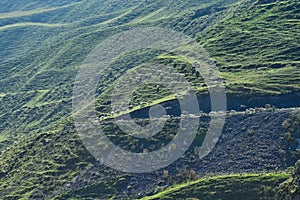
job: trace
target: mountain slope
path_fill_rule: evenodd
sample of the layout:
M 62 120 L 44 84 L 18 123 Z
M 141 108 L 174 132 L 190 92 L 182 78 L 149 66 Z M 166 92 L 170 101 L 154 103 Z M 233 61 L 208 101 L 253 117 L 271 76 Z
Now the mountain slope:
M 157 26 L 191 30 L 187 27 L 193 27 L 194 31 L 203 29 L 219 19 L 224 13 L 227 7 L 223 1 L 208 1 L 200 4 L 195 1 L 166 1 L 162 2 L 154 1 L 99 1 L 91 0 L 71 3 L 67 1 L 60 1 L 49 3 L 34 2 L 27 7 L 21 2 L 3 2 L 3 12 L 0 18 L 0 37 L 1 41 L 0 46 L 0 88 L 1 106 L 8 108 L 0 112 L 1 121 L 5 121 L 1 128 L 4 139 L 1 146 L 6 146 L 25 134 L 33 130 L 40 130 L 51 123 L 55 122 L 60 118 L 70 114 L 71 107 L 72 87 L 78 68 L 89 52 L 101 41 L 114 34 L 131 28 L 143 26 Z M 210 9 L 218 7 L 220 11 L 210 17 Z M 23 100 L 17 100 L 20 95 L 29 97 Z M 197 26 L 189 23 L 196 22 Z M 199 14 L 193 15 L 199 10 Z M 37 116 L 31 113 L 38 113 Z M 159 7 L 159 12 L 155 10 Z M 14 107 L 9 106 L 13 103 Z M 22 126 L 18 127 L 21 122 Z M 51 117 L 53 115 L 58 117 Z
M 299 91 L 299 72 L 300 38 L 298 33 L 300 28 L 299 24 L 300 14 L 300 9 L 298 1 L 288 0 L 290 1 L 267 1 L 261 4 L 257 1 L 252 7 L 227 19 L 223 22 L 215 26 L 212 30 L 200 35 L 201 40 L 205 47 L 216 61 L 225 79 L 229 82 L 228 87 L 233 90 L 237 87 L 244 88 L 245 92 L 248 90 L 259 90 L 263 93 L 270 94 L 275 93 L 287 93 Z
M 168 178 L 163 176 L 164 170 L 145 175 L 124 174 L 98 164 L 83 146 L 75 131 L 72 119 L 71 102 L 73 83 L 79 66 L 89 52 L 101 41 L 116 33 L 136 27 L 154 26 L 167 27 L 184 32 L 191 36 L 198 36 L 199 43 L 203 44 L 219 67 L 221 76 L 226 79 L 226 85 L 233 108 L 238 110 L 243 103 L 249 108 L 261 107 L 265 104 L 272 103 L 279 107 L 299 106 L 299 35 L 293 34 L 299 30 L 299 4 L 296 0 L 278 1 L 202 1 L 126 1 L 38 1 L 32 2 L 28 0 L 20 2 L 1 1 L 0 28 L 0 132 L 1 153 L 0 160 L 2 168 L 0 172 L 0 197 L 10 199 L 32 199 L 55 198 L 60 199 L 81 198 L 137 198 L 156 193 L 164 189 L 166 185 L 170 185 L 186 181 L 190 176 L 189 172 L 197 177 L 212 173 L 250 173 L 266 171 L 284 170 L 297 160 L 296 137 L 286 137 L 286 130 L 281 126 L 296 110 L 264 110 L 260 108 L 252 114 L 245 112 L 238 113 L 232 112 L 228 117 L 221 141 L 210 155 L 203 160 L 198 160 L 197 149 L 201 144 L 210 117 L 205 114 L 204 121 L 200 125 L 198 135 L 191 149 L 176 163 L 166 169 L 169 174 Z M 188 69 L 184 72 L 199 94 L 205 93 L 207 89 L 199 79 L 192 73 L 191 63 L 185 63 L 185 59 L 169 54 L 158 55 L 145 52 L 134 53 L 115 62 L 107 74 L 114 74 L 107 79 L 103 79 L 99 88 L 98 109 L 99 113 L 110 114 L 108 96 L 113 85 L 126 69 L 122 69 L 121 63 L 125 66 L 134 61 L 134 57 L 152 61 L 173 62 L 178 64 L 176 69 L 180 72 L 182 64 L 186 64 Z M 122 133 L 107 121 L 103 122 L 112 140 L 126 147 L 124 140 L 129 142 L 132 151 L 143 151 L 146 146 L 140 145 L 141 141 L 133 140 Z M 166 97 L 167 93 L 156 94 L 156 89 L 145 87 L 137 91 L 137 104 L 150 101 L 156 103 L 167 102 L 175 98 Z M 176 131 L 176 122 L 181 118 L 176 118 L 170 121 L 159 137 L 162 142 L 168 142 Z M 137 106 L 137 111 L 144 115 L 145 111 Z M 139 119 L 141 124 L 147 124 L 147 119 Z

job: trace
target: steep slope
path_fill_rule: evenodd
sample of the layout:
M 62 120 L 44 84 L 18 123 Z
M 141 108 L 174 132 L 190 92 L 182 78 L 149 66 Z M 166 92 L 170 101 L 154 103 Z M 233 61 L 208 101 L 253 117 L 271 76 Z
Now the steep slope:
M 254 95 L 259 95 L 260 106 L 271 102 L 266 101 L 265 95 L 272 95 L 281 99 L 282 94 L 297 94 L 299 90 L 298 36 L 293 33 L 298 30 L 299 3 L 293 0 L 252 4 L 251 0 L 229 6 L 222 1 L 208 1 L 200 3 L 196 1 L 159 1 L 83 1 L 69 5 L 69 1 L 62 1 L 26 4 L 31 6 L 6 2 L 2 8 L 0 35 L 1 39 L 0 68 L 1 133 L 0 140 L 3 151 L 0 158 L 2 168 L 0 174 L 0 197 L 13 199 L 25 198 L 38 199 L 55 197 L 59 199 L 81 198 L 138 198 L 163 190 L 166 185 L 182 182 L 190 178 L 191 173 L 196 177 L 211 173 L 225 173 L 260 172 L 266 170 L 283 170 L 292 165 L 297 158 L 295 138 L 285 138 L 286 131 L 281 125 L 295 110 L 264 111 L 255 114 L 243 113 L 233 113 L 228 117 L 222 138 L 217 147 L 206 159 L 200 160 L 194 155 L 203 140 L 203 134 L 207 127 L 208 115 L 200 126 L 195 143 L 185 156 L 167 169 L 168 177 L 163 176 L 164 170 L 145 175 L 124 174 L 99 165 L 85 149 L 74 129 L 71 114 L 72 85 L 80 63 L 96 44 L 111 35 L 133 27 L 146 26 L 155 26 L 168 27 L 185 32 L 191 36 L 198 35 L 200 43 L 204 44 L 218 64 L 222 76 L 227 80 L 226 85 L 231 95 L 238 99 L 234 106 L 236 109 L 241 103 L 239 96 L 248 99 Z M 117 61 L 112 68 L 115 76 L 103 81 L 103 86 L 99 90 L 99 112 L 110 113 L 101 106 L 106 106 L 111 83 L 122 75 Z M 108 123 L 106 129 L 113 140 L 125 146 L 123 139 L 127 139 L 135 145 L 134 151 L 144 151 L 140 143 L 125 136 L 114 126 Z M 177 117 L 171 121 L 158 138 L 166 142 L 174 137 Z M 200 82 L 190 71 L 185 71 L 200 94 L 206 87 L 201 87 Z M 155 61 L 162 60 L 183 61 L 175 55 L 152 55 Z M 282 100 L 282 107 L 299 106 L 299 101 L 288 97 Z M 141 88 L 137 103 L 154 99 L 142 95 L 145 90 L 156 91 L 152 88 Z M 276 44 L 260 48 L 261 42 L 266 39 Z M 129 64 L 131 56 L 123 58 L 123 63 Z M 248 107 L 255 107 L 259 102 L 255 99 Z M 158 100 L 165 101 L 166 93 L 162 93 Z M 147 59 L 146 52 L 135 56 Z M 253 28 L 258 20 L 261 27 Z M 147 119 L 141 119 L 140 123 L 147 123 Z M 23 135 L 31 137 L 18 140 Z M 250 47 L 249 52 L 245 53 L 245 47 Z M 248 37 L 249 32 L 255 36 Z M 284 28 L 282 32 L 277 26 Z M 191 63 L 185 63 L 189 68 Z M 229 5 L 234 2 L 226 1 Z
M 277 171 L 284 170 L 295 162 L 299 158 L 295 150 L 298 147 L 294 145 L 295 136 L 289 139 L 285 135 L 286 131 L 282 126 L 283 122 L 288 119 L 295 111 L 282 111 L 274 113 L 267 111 L 252 115 L 240 113 L 228 116 L 222 135 L 217 145 L 207 157 L 200 159 L 197 153 L 201 145 L 207 129 L 209 120 L 207 116 L 202 116 L 198 134 L 189 150 L 177 161 L 165 169 L 146 174 L 138 174 L 122 173 L 118 171 L 104 166 L 95 161 L 83 145 L 75 132 L 72 120 L 63 120 L 62 124 L 51 127 L 44 133 L 22 140 L 4 152 L 0 158 L 1 167 L 0 178 L 1 182 L 0 187 L 2 198 L 47 198 L 56 197 L 60 199 L 76 198 L 80 199 L 89 198 L 109 198 L 114 196 L 118 198 L 137 198 L 156 193 L 164 189 L 166 185 L 171 185 L 189 180 L 193 180 L 204 175 L 236 173 L 256 173 L 266 171 Z M 140 152 L 147 148 L 150 152 L 154 148 L 160 147 L 161 143 L 167 143 L 177 132 L 178 118 L 172 118 L 158 135 L 145 141 L 131 138 L 125 134 L 115 125 L 108 121 L 102 124 L 103 130 L 110 135 L 110 139 L 123 148 L 135 152 Z M 146 119 L 139 123 L 147 123 Z
M 296 107 L 300 106 L 299 96 L 300 94 L 299 88 L 300 78 L 299 57 L 300 53 L 299 44 L 299 35 L 294 33 L 299 31 L 300 27 L 298 21 L 299 17 L 299 3 L 296 1 L 267 1 L 263 3 L 259 2 L 248 2 L 239 6 L 240 10 L 231 15 L 226 15 L 226 19 L 211 28 L 199 33 L 198 36 L 199 41 L 210 54 L 215 61 L 220 71 L 220 76 L 225 79 L 227 91 L 228 103 L 228 108 L 238 110 L 240 105 L 245 105 L 249 107 L 259 107 L 269 103 L 279 108 L 290 107 Z M 205 88 L 201 87 L 204 81 L 199 78 L 195 79 L 195 75 L 192 71 L 192 67 L 193 63 L 182 59 L 173 55 L 164 55 L 157 58 L 169 67 L 177 64 L 176 70 L 180 73 L 184 73 L 185 77 L 193 84 L 195 90 L 198 90 L 200 94 Z M 100 97 L 100 113 L 104 113 L 110 109 L 106 108 L 109 98 L 109 90 Z M 157 102 L 170 101 L 176 97 L 170 97 Z M 149 98 L 140 98 L 139 102 L 148 102 Z M 200 101 L 208 96 L 199 95 Z M 182 70 L 182 62 L 187 66 Z M 210 108 L 202 108 L 206 111 Z M 141 89 L 140 93 L 145 92 Z M 244 10 L 240 8 L 247 8 Z
M 300 38 L 298 33 L 300 28 L 299 24 L 300 14 L 300 6 L 298 1 L 288 0 L 290 1 L 266 1 L 260 5 L 260 0 L 253 4 L 251 8 L 244 12 L 238 13 L 215 26 L 212 30 L 200 35 L 199 38 L 215 60 L 220 68 L 222 74 L 228 82 L 228 88 L 234 90 L 238 88 L 249 94 L 249 90 L 258 91 L 263 94 L 275 94 L 282 93 L 299 92 L 299 72 Z
M 99 42 L 116 33 L 132 28 L 142 26 L 157 26 L 175 28 L 181 30 L 185 29 L 190 31 L 192 26 L 195 33 L 220 19 L 226 12 L 230 13 L 232 8 L 227 6 L 223 1 L 207 1 L 200 4 L 195 1 L 166 1 L 162 2 L 154 1 L 99 1 L 91 0 L 71 3 L 70 1 L 38 2 L 29 3 L 15 2 L 3 2 L 2 13 L 0 17 L 0 36 L 1 40 L 0 49 L 0 95 L 1 107 L 7 108 L 0 112 L 1 121 L 6 121 L 1 126 L 2 146 L 6 146 L 32 130 L 40 130 L 55 122 L 60 118 L 70 114 L 71 108 L 72 87 L 78 68 L 85 57 Z M 211 16 L 211 8 L 215 8 L 220 11 Z M 28 98 L 18 100 L 20 95 Z

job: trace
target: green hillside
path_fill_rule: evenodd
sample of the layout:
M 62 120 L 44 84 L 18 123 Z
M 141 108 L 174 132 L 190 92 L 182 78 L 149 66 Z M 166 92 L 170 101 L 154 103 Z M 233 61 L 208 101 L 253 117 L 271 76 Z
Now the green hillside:
M 291 175 L 285 174 L 247 174 L 243 175 L 227 175 L 200 179 L 196 181 L 190 182 L 175 186 L 162 192 L 155 195 L 143 198 L 141 198 L 145 200 L 164 199 L 201 199 L 205 200 L 216 199 L 225 200 L 230 199 L 237 200 L 241 198 L 247 200 L 270 199 L 274 199 L 276 192 L 275 188 L 283 181 L 287 179 Z
M 196 1 L 167 1 L 163 2 L 151 1 L 144 2 L 134 1 L 84 1 L 70 4 L 67 0 L 55 3 L 38 2 L 30 4 L 4 2 L 3 12 L 0 18 L 0 36 L 1 40 L 0 53 L 0 71 L 0 85 L 1 103 L 6 109 L 0 111 L 0 116 L 5 123 L 1 128 L 2 134 L 6 139 L 2 146 L 15 141 L 20 136 L 33 130 L 40 130 L 51 123 L 69 114 L 71 109 L 72 85 L 75 79 L 78 68 L 87 55 L 95 46 L 106 38 L 114 34 L 134 27 L 147 26 L 173 27 L 180 30 L 184 29 L 191 30 L 189 27 L 202 29 L 216 21 L 224 14 L 226 6 L 216 1 L 209 1 L 198 5 Z M 220 12 L 210 17 L 208 12 L 202 12 L 213 7 L 220 8 Z M 17 100 L 20 95 L 29 97 L 24 100 Z M 190 24 L 192 22 L 198 22 L 197 26 Z M 199 9 L 200 13 L 191 18 Z M 211 19 L 204 24 L 203 19 Z M 37 113 L 38 117 L 34 117 L 31 113 Z M 22 127 L 18 127 L 19 122 L 23 123 Z M 155 10 L 159 7 L 159 12 Z M 53 118 L 52 115 L 58 116 Z
M 237 87 L 245 88 L 245 90 L 261 90 L 262 93 L 272 94 L 299 91 L 299 58 L 300 52 L 299 39 L 299 27 L 300 9 L 298 1 L 265 1 L 271 3 L 266 3 L 260 4 L 260 1 L 255 2 L 250 9 L 248 9 L 227 19 L 223 22 L 217 25 L 211 30 L 200 35 L 199 38 L 211 55 L 216 61 L 225 79 L 230 83 L 228 87 L 233 90 Z
M 141 198 L 150 199 L 196 198 L 203 199 L 239 199 L 240 195 L 254 199 L 273 199 L 277 192 L 276 187 L 291 176 L 284 171 L 299 159 L 297 144 L 299 122 L 298 111 L 299 104 L 300 74 L 300 57 L 299 37 L 300 3 L 296 0 L 216 0 L 190 1 L 176 0 L 161 1 L 97 0 L 14 1 L 2 0 L 0 6 L 0 199 L 137 199 Z M 198 116 L 201 120 L 195 140 L 188 151 L 175 163 L 159 171 L 143 175 L 123 173 L 100 165 L 85 148 L 75 130 L 72 109 L 72 92 L 76 75 L 82 62 L 96 45 L 113 35 L 133 28 L 151 26 L 169 28 L 184 33 L 196 39 L 207 51 L 215 62 L 226 87 L 228 98 L 228 108 L 241 111 L 228 113 L 222 135 L 215 149 L 206 158 L 198 159 L 198 152 L 208 127 L 210 116 L 205 112 Z M 207 86 L 201 77 L 196 75 L 192 60 L 170 53 L 145 50 L 125 55 L 114 61 L 99 83 L 96 110 L 99 117 L 106 116 L 101 122 L 101 126 L 112 141 L 127 150 L 134 152 L 152 151 L 171 141 L 176 134 L 180 115 L 169 119 L 163 129 L 158 135 L 147 140 L 142 140 L 129 136 L 112 123 L 114 118 L 122 114 L 115 115 L 111 113 L 110 102 L 112 90 L 125 73 L 132 73 L 146 62 L 163 65 L 185 75 L 201 101 L 207 97 Z M 161 103 L 167 106 L 176 104 L 175 95 L 165 88 L 157 89 L 157 85 L 150 84 L 136 90 L 130 105 L 132 116 L 145 116 L 148 107 Z M 138 124 L 147 125 L 150 121 L 144 117 L 136 120 Z M 284 189 L 291 189 L 287 186 L 281 190 L 284 195 L 289 194 Z M 253 114 L 247 110 L 257 107 Z M 183 48 L 192 49 L 192 45 Z M 274 107 L 287 109 L 278 110 Z
M 249 97 L 256 95 L 261 97 L 268 96 L 277 96 L 285 94 L 299 93 L 300 83 L 299 59 L 300 51 L 299 45 L 300 37 L 295 33 L 299 32 L 300 27 L 298 22 L 300 17 L 299 12 L 299 5 L 298 1 L 267 1 L 267 3 L 256 2 L 243 4 L 237 7 L 249 6 L 249 8 L 238 13 L 227 15 L 226 19 L 210 28 L 197 34 L 200 42 L 210 54 L 215 61 L 220 71 L 220 76 L 225 79 L 226 83 L 227 93 L 242 97 Z M 176 71 L 184 73 L 186 78 L 191 82 L 196 90 L 202 92 L 206 89 L 202 87 L 203 80 L 195 78 L 195 74 L 192 73 L 192 62 L 180 58 L 173 55 L 162 55 L 157 58 L 164 61 L 167 66 L 172 66 L 177 63 Z M 104 107 L 109 104 L 108 100 L 107 91 L 100 100 L 101 106 L 107 111 Z M 164 98 L 156 102 L 161 102 L 176 98 L 174 97 Z M 148 98 L 140 98 L 138 102 L 149 102 Z M 183 70 L 181 65 L 183 63 L 188 66 Z M 294 104 L 299 105 L 299 100 Z M 155 99 L 159 99 L 159 97 L 151 97 Z M 146 91 L 151 91 L 148 87 Z M 286 102 L 287 106 L 290 103 Z M 163 95 L 168 96 L 168 94 Z

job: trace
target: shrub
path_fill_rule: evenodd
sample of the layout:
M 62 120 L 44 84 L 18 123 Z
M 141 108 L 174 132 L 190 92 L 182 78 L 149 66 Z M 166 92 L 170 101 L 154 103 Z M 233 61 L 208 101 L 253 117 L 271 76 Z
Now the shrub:
M 290 123 L 286 120 L 282 123 L 282 128 L 287 129 L 290 127 Z
M 250 136 L 253 136 L 255 132 L 255 130 L 253 129 L 248 129 L 247 133 L 249 137 Z

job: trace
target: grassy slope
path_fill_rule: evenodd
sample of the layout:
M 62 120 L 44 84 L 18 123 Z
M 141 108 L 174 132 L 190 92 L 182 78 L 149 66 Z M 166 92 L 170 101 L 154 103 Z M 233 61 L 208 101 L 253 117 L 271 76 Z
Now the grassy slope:
M 183 2 L 167 2 L 147 1 L 147 3 L 138 1 L 92 1 L 73 4 L 69 1 L 43 2 L 35 2 L 29 3 L 25 1 L 19 2 L 1 1 L 0 38 L 1 36 L 0 71 L 1 111 L 0 115 L 1 127 L 1 147 L 3 151 L 1 157 L 2 166 L 1 181 L 1 195 L 13 198 L 27 197 L 39 191 L 48 191 L 61 186 L 64 181 L 68 181 L 74 177 L 76 173 L 75 166 L 78 160 L 84 162 L 85 152 L 82 157 L 80 151 L 81 146 L 68 148 L 68 144 L 72 145 L 73 131 L 70 137 L 61 137 L 68 124 L 62 119 L 70 114 L 70 101 L 73 81 L 78 67 L 85 56 L 96 44 L 105 38 L 126 28 L 142 25 L 157 25 L 173 27 L 179 21 L 184 22 L 191 22 L 187 14 L 215 3 L 209 2 L 199 6 L 197 1 Z M 69 158 L 64 158 L 68 155 L 73 159 L 80 158 L 71 165 L 66 167 L 66 172 L 62 169 Z M 52 142 L 51 133 L 55 133 L 55 147 L 48 148 L 46 144 L 48 140 Z M 57 153 L 49 153 L 54 158 L 50 158 L 44 155 L 50 149 Z M 36 176 L 26 181 L 33 168 Z M 30 134 L 34 136 L 17 141 L 24 135 Z M 50 185 L 47 190 L 42 184 L 42 181 Z M 157 7 L 161 7 L 161 12 L 152 12 Z M 180 28 L 188 27 L 189 23 L 185 23 Z M 64 26 L 54 26 L 50 24 L 64 24 Z M 54 171 L 47 172 L 51 165 Z M 22 160 L 16 161 L 16 157 Z M 16 144 L 11 145 L 15 140 Z
M 23 129 L 30 131 L 34 129 L 49 126 L 49 121 L 54 122 L 67 115 L 70 111 L 66 110 L 61 112 L 55 106 L 65 98 L 67 102 L 62 102 L 61 107 L 67 106 L 70 97 L 71 83 L 76 73 L 76 69 L 80 62 L 93 46 L 99 37 L 107 37 L 113 32 L 117 32 L 116 28 L 110 28 L 110 26 L 125 25 L 131 26 L 136 23 L 147 23 L 141 19 L 147 19 L 149 24 L 156 24 L 160 23 L 171 26 L 184 19 L 176 28 L 180 30 L 194 26 L 191 22 L 194 13 L 186 3 L 181 3 L 182 7 L 187 9 L 185 13 L 174 12 L 175 17 L 168 12 L 160 13 L 143 12 L 142 5 L 138 8 L 134 5 L 125 8 L 120 4 L 120 8 L 114 4 L 116 15 L 107 15 L 104 9 L 100 16 L 94 15 L 84 19 L 72 19 L 72 13 L 80 11 L 76 18 L 80 18 L 87 14 L 80 4 L 65 14 L 69 18 L 61 21 L 60 14 L 54 13 L 54 16 L 46 23 L 69 23 L 71 29 L 58 27 L 15 27 L 3 30 L 0 36 L 7 42 L 2 45 L 1 58 L 5 58 L 5 62 L 1 63 L 1 98 L 5 100 L 1 105 L 5 108 L 5 112 L 1 113 L 3 122 L 14 124 L 5 126 L 5 135 L 9 135 L 17 130 L 21 133 Z M 1 161 L 3 168 L 1 175 L 1 190 L 6 192 L 1 194 L 11 198 L 20 197 L 26 198 L 33 194 L 38 198 L 42 198 L 44 194 L 38 194 L 60 187 L 75 177 L 78 172 L 77 168 L 81 163 L 83 168 L 93 161 L 86 152 L 78 143 L 78 139 L 71 130 L 64 128 L 72 125 L 67 122 L 61 121 L 62 126 L 53 126 L 44 133 L 24 140 L 13 146 L 7 151 L 2 154 Z M 247 62 L 242 59 L 238 61 L 225 59 L 215 53 L 219 43 L 226 53 L 225 43 L 209 41 L 205 45 L 219 63 L 224 72 L 224 76 L 229 78 L 229 86 L 234 91 L 234 83 L 242 80 L 242 84 L 253 79 L 253 68 L 246 72 L 243 79 L 229 75 L 233 73 L 242 74 L 241 70 L 243 66 L 249 68 Z M 287 67 L 274 70 L 273 61 L 264 62 L 267 68 L 262 70 L 282 76 L 291 74 L 291 70 L 297 74 L 298 66 L 290 66 L 298 58 L 291 53 L 292 58 L 286 58 Z M 289 77 L 289 82 L 294 83 L 291 87 L 294 91 L 299 82 L 296 76 L 294 81 Z M 279 85 L 278 92 L 288 92 L 288 90 Z M 43 113 L 49 109 L 47 113 L 33 118 L 33 113 Z M 250 84 L 252 88 L 266 89 L 259 85 Z M 250 60 L 249 63 L 253 63 L 254 57 L 242 56 Z M 34 178 L 26 181 L 31 174 L 34 168 Z M 227 69 L 227 65 L 235 68 L 238 64 L 237 70 Z M 92 2 L 86 10 L 96 7 Z M 258 79 L 260 83 L 266 80 L 270 80 L 270 76 L 265 79 Z M 227 23 L 233 27 L 233 20 L 229 19 Z M 273 54 L 273 48 L 269 48 L 267 53 Z M 107 10 L 111 10 L 110 4 L 107 0 Z M 257 8 L 253 7 L 250 14 L 256 12 Z M 298 16 L 298 12 L 294 12 L 290 17 Z M 11 113 L 15 113 L 15 117 L 7 118 Z M 108 21 L 107 23 L 99 24 L 99 20 Z M 39 9 L 34 6 L 25 10 Z M 241 44 L 234 47 L 239 48 L 245 46 Z M 270 83 L 271 89 L 274 93 L 274 86 Z M 53 141 L 52 144 L 47 144 L 47 140 Z M 53 164 L 52 170 L 46 169 Z M 223 30 L 221 26 L 217 26 L 218 30 Z M 287 29 L 289 35 L 293 29 Z M 21 121 L 24 127 L 18 127 Z M 285 80 L 280 78 L 278 84 Z M 287 10 L 298 10 L 292 7 Z M 230 29 L 223 33 L 236 30 Z M 281 59 L 275 62 L 283 63 Z M 58 116 L 55 119 L 51 113 Z M 22 158 L 16 163 L 16 158 Z M 169 23 L 165 18 L 170 17 Z M 56 91 L 58 86 L 61 91 Z M 35 18 L 29 18 L 28 22 Z M 20 38 L 16 42 L 14 38 Z M 270 21 L 269 25 L 275 24 Z M 236 37 L 225 37 L 233 39 Z M 202 23 L 196 20 L 193 22 Z M 208 38 L 215 38 L 213 35 Z M 47 109 L 41 106 L 46 105 Z M 36 120 L 41 119 L 41 123 Z M 28 125 L 33 129 L 28 129 Z M 179 5 L 178 10 L 182 9 Z M 292 3 L 297 1 L 288 1 Z
M 12 199 L 21 198 L 26 199 L 30 197 L 33 198 L 43 198 L 56 188 L 62 187 L 79 173 L 80 169 L 84 168 L 94 161 L 90 155 L 84 148 L 72 128 L 72 123 L 64 120 L 64 124 L 57 125 L 46 132 L 37 136 L 27 138 L 18 144 L 14 144 L 4 152 L 5 157 L 1 157 L 1 174 L 0 172 L 1 182 L 0 186 L 1 188 L 1 198 Z
M 287 179 L 290 175 L 285 173 L 277 174 L 270 173 L 268 174 L 249 174 L 227 175 L 213 177 L 207 178 L 202 178 L 198 180 L 174 186 L 162 192 L 155 195 L 142 198 L 142 200 L 155 200 L 162 199 L 160 200 L 179 199 L 194 199 L 209 200 L 213 199 L 218 200 L 237 200 L 242 199 L 249 200 L 270 199 L 274 199 L 276 192 L 274 188 L 278 187 L 281 182 Z
M 294 91 L 299 91 L 300 75 L 300 62 L 299 58 L 300 52 L 300 38 L 299 34 L 294 34 L 300 31 L 300 26 L 299 22 L 300 16 L 300 5 L 298 1 L 294 0 L 280 1 L 273 3 L 260 4 L 256 3 L 251 8 L 236 14 L 232 17 L 217 25 L 211 30 L 200 36 L 202 42 L 211 55 L 216 61 L 224 78 L 228 81 L 228 88 L 233 90 L 238 86 L 242 86 L 250 88 L 253 90 L 263 90 L 263 93 L 286 93 Z
M 300 62 L 299 58 L 300 52 L 300 48 L 299 44 L 300 38 L 295 32 L 300 32 L 300 25 L 298 22 L 300 18 L 300 5 L 298 1 L 293 0 L 285 1 L 265 3 L 254 3 L 248 8 L 232 15 L 228 15 L 221 23 L 216 24 L 213 28 L 199 34 L 199 40 L 204 46 L 211 56 L 216 62 L 220 70 L 220 74 L 226 81 L 227 92 L 243 97 L 279 95 L 296 92 L 300 92 Z M 162 55 L 157 58 L 163 60 L 167 66 L 172 67 L 173 63 L 177 63 L 176 71 L 184 73 L 186 77 L 199 92 L 203 92 L 204 88 L 200 86 L 203 82 L 201 78 L 196 78 L 192 72 L 191 61 L 173 55 Z M 137 91 L 138 95 L 137 102 L 151 102 L 147 105 L 152 105 L 153 98 L 158 103 L 176 98 L 166 93 L 161 93 L 169 98 L 161 98 L 156 95 L 155 87 L 149 88 Z M 108 103 L 110 89 L 100 97 L 100 114 L 108 113 L 109 109 L 105 108 Z M 184 63 L 188 66 L 182 71 L 180 63 Z M 148 97 L 142 97 L 145 90 Z
M 137 26 L 159 25 L 166 27 L 173 27 L 179 22 L 186 22 L 181 28 L 192 26 L 187 22 L 201 20 L 202 15 L 195 17 L 191 20 L 189 15 L 212 5 L 218 1 L 208 2 L 198 5 L 196 1 L 165 2 L 149 1 L 145 2 L 135 1 L 95 1 L 72 3 L 65 1 L 50 4 L 33 3 L 28 7 L 21 3 L 15 4 L 6 2 L 0 21 L 0 37 L 1 41 L 0 50 L 0 81 L 1 105 L 10 109 L 5 109 L 0 112 L 0 120 L 6 122 L 1 127 L 2 133 L 8 140 L 1 145 L 10 144 L 20 136 L 33 130 L 40 130 L 64 117 L 70 113 L 71 108 L 72 84 L 75 78 L 78 67 L 85 57 L 99 42 L 115 33 Z M 29 97 L 17 101 L 19 95 L 24 95 Z M 41 96 L 39 91 L 49 91 Z M 161 11 L 159 13 L 154 10 L 159 7 Z M 203 14 L 206 19 L 209 12 Z M 205 26 L 199 21 L 198 26 Z M 211 22 L 217 16 L 212 16 Z M 113 80 L 104 80 L 109 83 Z

